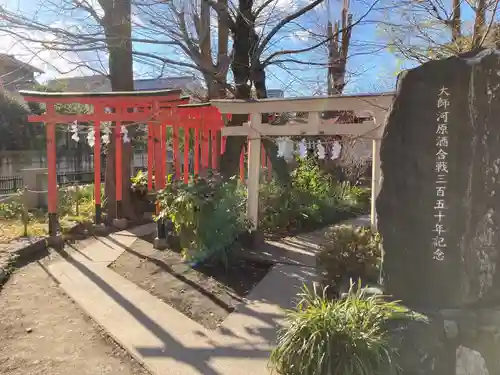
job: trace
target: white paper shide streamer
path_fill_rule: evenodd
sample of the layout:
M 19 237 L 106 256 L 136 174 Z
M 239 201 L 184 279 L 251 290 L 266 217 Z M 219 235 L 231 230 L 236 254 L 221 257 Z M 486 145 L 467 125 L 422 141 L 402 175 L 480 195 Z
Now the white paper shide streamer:
M 110 142 L 110 135 L 112 131 L 111 127 L 108 125 L 104 125 L 103 123 L 103 126 L 101 140 L 103 144 L 108 145 Z
M 79 142 L 80 138 L 78 133 L 79 129 L 77 121 L 75 120 L 70 126 L 70 131 L 72 134 L 72 135 L 71 139 L 75 141 L 75 142 Z
M 306 143 L 304 139 L 302 139 L 299 144 L 299 156 L 302 157 L 306 157 L 307 153 L 307 148 Z
M 321 141 L 319 140 L 318 139 L 316 147 L 317 151 L 318 157 L 320 160 L 324 160 L 326 156 L 326 150 Z
M 124 143 L 130 143 L 130 138 L 128 136 L 128 131 L 126 127 L 126 126 L 121 125 L 121 130 L 122 138 Z
M 93 148 L 95 144 L 95 132 L 94 128 L 91 128 L 88 133 L 87 136 L 87 142 L 90 147 Z

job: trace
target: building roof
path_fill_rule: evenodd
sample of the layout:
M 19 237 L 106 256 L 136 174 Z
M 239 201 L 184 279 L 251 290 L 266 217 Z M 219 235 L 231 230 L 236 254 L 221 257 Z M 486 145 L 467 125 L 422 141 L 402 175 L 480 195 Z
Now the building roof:
M 86 76 L 65 78 L 51 80 L 47 84 L 49 88 L 72 92 L 107 92 L 111 91 L 111 85 L 109 79 L 103 75 Z M 151 79 L 142 79 L 134 80 L 134 91 L 168 90 L 178 89 L 192 93 L 196 92 L 199 93 L 204 91 L 204 89 L 196 77 L 189 76 L 185 77 L 170 77 Z
M 269 89 L 268 88 L 267 93 L 268 98 L 280 98 L 284 97 L 284 90 L 280 89 Z
M 106 92 L 111 91 L 111 85 L 109 80 L 106 76 L 102 75 L 93 75 L 91 76 L 84 76 L 54 79 L 47 82 L 47 86 L 52 89 L 70 92 Z
M 203 88 L 197 78 L 192 76 L 181 77 L 169 77 L 153 79 L 144 79 L 134 80 L 134 89 L 138 91 L 147 90 L 154 90 L 167 88 L 170 89 L 180 89 L 193 91 L 197 91 Z
M 29 64 L 23 62 L 15 58 L 13 55 L 5 54 L 0 53 L 0 61 L 4 63 L 6 63 L 10 65 L 15 69 L 16 68 L 21 68 L 29 71 L 35 73 L 44 73 L 43 71 Z

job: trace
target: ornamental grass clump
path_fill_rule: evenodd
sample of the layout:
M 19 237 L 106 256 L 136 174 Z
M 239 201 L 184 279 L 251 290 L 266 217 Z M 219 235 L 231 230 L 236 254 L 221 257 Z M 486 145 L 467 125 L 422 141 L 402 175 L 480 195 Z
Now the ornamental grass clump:
M 367 295 L 359 284 L 357 289 L 352 284 L 345 298 L 338 300 L 332 300 L 327 297 L 326 288 L 320 291 L 315 287 L 311 290 L 304 286 L 297 307 L 286 312 L 285 325 L 278 333 L 277 347 L 273 351 L 270 358 L 270 363 L 274 371 L 282 375 L 394 375 L 400 372 L 395 360 L 398 351 L 390 343 L 390 334 L 387 328 L 389 320 L 402 319 L 413 319 L 415 315 L 397 302 L 390 302 L 380 295 Z

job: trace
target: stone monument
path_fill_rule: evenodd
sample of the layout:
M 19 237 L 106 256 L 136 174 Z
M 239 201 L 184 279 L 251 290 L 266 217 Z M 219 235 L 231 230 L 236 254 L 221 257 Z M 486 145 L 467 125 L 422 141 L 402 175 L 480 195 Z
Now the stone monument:
M 384 255 L 384 283 L 387 292 L 410 307 L 427 314 L 432 322 L 414 329 L 412 346 L 410 356 L 420 355 L 420 368 L 404 368 L 404 374 L 467 375 L 500 374 L 500 50 L 482 50 L 476 52 L 427 63 L 400 75 L 394 103 L 387 120 L 380 151 L 383 180 L 377 203 L 379 229 L 383 239 Z

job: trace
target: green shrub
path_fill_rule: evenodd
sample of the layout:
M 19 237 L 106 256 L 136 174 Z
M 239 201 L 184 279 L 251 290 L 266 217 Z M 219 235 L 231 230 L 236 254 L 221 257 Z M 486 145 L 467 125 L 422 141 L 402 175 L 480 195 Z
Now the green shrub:
M 175 181 L 171 183 L 163 190 L 159 192 L 157 197 L 161 211 L 157 219 L 165 218 L 171 220 L 178 235 L 186 258 L 193 261 L 207 260 L 213 262 L 221 262 L 227 266 L 230 258 L 230 253 L 238 236 L 248 229 L 248 224 L 246 218 L 246 196 L 245 191 L 239 183 L 238 179 L 234 178 L 228 181 L 223 180 L 217 175 L 206 178 L 196 178 L 185 184 L 181 181 Z
M 87 184 L 83 185 L 73 185 L 60 188 L 58 194 L 58 213 L 63 220 L 67 219 L 71 221 L 84 222 L 92 221 L 95 214 L 94 184 Z M 106 205 L 106 199 L 104 193 L 104 186 L 101 184 L 101 205 Z M 77 202 L 78 204 L 78 216 L 77 213 Z
M 292 195 L 292 190 L 280 184 L 276 179 L 273 179 L 260 185 L 259 200 L 259 229 L 267 231 L 276 231 L 276 230 L 289 228 L 296 220 L 297 209 L 295 208 L 296 202 Z
M 0 219 L 4 219 L 8 220 L 15 219 L 20 219 L 23 213 L 23 206 L 20 202 L 19 199 L 14 198 L 8 202 L 0 203 Z
M 59 189 L 58 194 L 58 203 L 57 207 L 59 216 L 71 215 L 75 213 L 75 207 L 74 209 L 75 199 L 75 190 L 74 186 L 70 186 L 63 188 Z
M 131 177 L 131 188 L 133 192 L 137 192 L 142 194 L 146 194 L 148 191 L 148 176 L 147 172 L 143 172 L 142 170 L 139 170 L 135 176 Z M 154 175 L 153 177 L 153 186 L 154 184 Z
M 322 172 L 317 161 L 313 158 L 306 157 L 297 159 L 297 168 L 291 173 L 292 181 L 292 185 L 295 190 L 309 194 L 311 197 L 320 198 L 324 198 L 330 195 L 333 184 L 331 177 L 327 174 Z
M 379 274 L 379 268 L 381 260 L 381 251 L 380 236 L 367 228 L 348 225 L 341 225 L 334 228 L 326 234 L 326 240 L 317 256 L 317 265 L 321 272 L 325 284 L 337 288 L 343 278 L 360 278 L 367 281 L 376 281 Z
M 277 346 L 271 354 L 270 362 L 274 370 L 281 375 L 391 375 L 400 373 L 394 359 L 398 352 L 390 343 L 390 334 L 387 328 L 389 321 L 399 319 L 413 319 L 418 316 L 396 302 L 389 302 L 379 295 L 366 296 L 362 288 L 354 288 L 352 284 L 345 299 L 337 300 L 329 300 L 324 289 L 322 293 L 303 287 L 303 292 L 299 294 L 300 300 L 296 308 L 286 312 L 285 325 L 278 333 Z
M 348 198 L 353 205 L 360 208 L 362 210 L 366 210 L 370 207 L 371 195 L 371 189 L 365 187 L 355 186 L 349 184 L 346 188 L 348 192 L 347 193 Z
M 327 175 L 321 172 L 315 160 L 310 158 L 298 159 L 296 168 L 291 174 L 291 185 L 283 186 L 276 180 L 263 183 L 260 190 L 259 226 L 262 230 L 271 232 L 291 230 L 312 227 L 323 222 L 325 213 L 329 212 L 328 208 L 334 207 L 335 197 L 332 193 L 332 183 Z
M 259 229 L 269 232 L 296 230 L 311 230 L 348 217 L 346 213 L 356 214 L 363 211 L 362 206 L 358 201 L 365 191 L 360 188 L 355 188 L 347 183 L 340 184 L 333 181 L 331 176 L 323 172 L 314 158 L 298 158 L 296 168 L 291 174 L 291 183 L 288 187 L 281 185 L 275 180 L 261 184 L 259 200 Z

